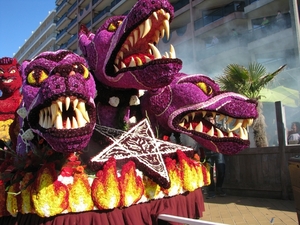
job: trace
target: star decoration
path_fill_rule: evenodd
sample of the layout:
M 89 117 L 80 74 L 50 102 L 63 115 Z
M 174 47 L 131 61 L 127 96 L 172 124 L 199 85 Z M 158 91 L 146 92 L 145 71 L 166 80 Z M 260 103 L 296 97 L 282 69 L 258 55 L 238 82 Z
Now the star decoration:
M 163 158 L 163 156 L 168 156 L 175 155 L 177 150 L 180 150 L 186 153 L 195 151 L 191 148 L 156 139 L 149 123 L 147 119 L 144 119 L 137 124 L 128 131 L 126 132 L 119 131 L 111 128 L 97 126 L 97 131 L 110 138 L 113 143 L 104 149 L 97 155 L 91 159 L 91 163 L 103 165 L 110 157 L 114 157 L 119 162 L 125 163 L 130 160 L 134 161 L 138 169 L 142 171 L 147 176 L 162 187 L 165 188 L 169 188 L 170 184 L 170 180 L 168 174 Z

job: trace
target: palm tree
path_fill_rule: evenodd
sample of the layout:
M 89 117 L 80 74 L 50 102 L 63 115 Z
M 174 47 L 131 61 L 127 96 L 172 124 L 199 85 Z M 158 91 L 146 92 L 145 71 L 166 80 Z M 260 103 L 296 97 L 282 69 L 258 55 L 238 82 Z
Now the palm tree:
M 272 73 L 268 73 L 263 65 L 256 62 L 248 64 L 248 68 L 237 64 L 229 64 L 224 70 L 223 75 L 216 78 L 216 80 L 222 90 L 230 91 L 238 93 L 243 95 L 249 98 L 258 100 L 257 110 L 258 112 L 258 118 L 254 122 L 252 126 L 254 134 L 254 138 L 256 147 L 264 147 L 268 146 L 268 142 L 266 132 L 266 127 L 265 118 L 263 114 L 263 106 L 261 101 L 259 101 L 261 97 L 260 92 L 265 87 L 284 69 L 286 65 L 281 66 L 276 71 Z

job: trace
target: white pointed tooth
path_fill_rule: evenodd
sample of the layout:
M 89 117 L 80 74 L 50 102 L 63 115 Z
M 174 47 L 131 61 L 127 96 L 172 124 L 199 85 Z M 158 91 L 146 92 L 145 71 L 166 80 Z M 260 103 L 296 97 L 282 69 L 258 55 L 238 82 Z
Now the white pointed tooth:
M 182 128 L 186 128 L 184 126 L 184 122 L 183 120 L 180 124 L 179 122 L 179 126 L 184 127 Z
M 128 39 L 130 43 L 131 48 L 132 47 L 134 43 L 134 39 L 133 36 L 129 36 Z
M 39 115 L 39 125 L 42 126 L 43 126 L 43 110 L 40 110 Z
M 129 46 L 127 44 L 123 44 L 123 46 L 122 47 L 126 49 L 128 52 L 129 50 Z
M 65 100 L 66 110 L 68 110 L 70 105 L 71 99 L 70 101 L 70 97 L 66 97 Z
M 63 127 L 62 114 L 59 112 L 58 111 L 55 121 L 55 128 L 58 129 L 63 129 Z
M 158 20 L 158 17 L 157 12 L 153 12 L 153 14 L 152 15 L 156 18 L 154 19 Z
M 161 26 L 160 29 L 160 38 L 163 38 L 165 35 L 165 31 L 163 26 Z
M 122 60 L 124 56 L 124 54 L 121 50 L 120 53 L 119 51 L 117 57 L 121 59 Z
M 214 127 L 210 127 L 212 128 L 207 132 L 207 135 L 212 136 L 214 136 Z
M 216 114 L 216 112 L 212 112 L 212 116 L 215 120 Z
M 113 96 L 109 98 L 109 104 L 114 107 L 117 107 L 119 105 L 120 101 L 121 100 L 117 97 Z
M 164 56 L 167 58 L 170 58 L 169 53 L 168 55 L 168 51 L 167 53 L 166 51 Z
M 85 103 L 83 102 L 79 102 L 78 105 L 78 107 L 77 107 L 80 111 L 86 121 L 90 122 L 90 120 L 88 114 L 86 110 Z
M 145 24 L 143 23 L 139 26 L 139 30 L 140 38 L 142 38 L 143 32 L 144 34 Z
M 86 123 L 86 120 L 84 119 L 82 114 L 79 109 L 76 108 L 75 110 L 76 118 L 78 125 L 78 127 L 84 127 Z
M 249 119 L 247 119 L 248 123 L 248 126 L 251 126 L 253 123 L 253 118 Z
M 189 118 L 187 114 L 186 117 L 185 115 L 183 119 L 187 122 L 189 122 Z
M 79 101 L 76 97 L 76 99 L 74 99 L 73 104 L 73 108 L 74 110 L 77 106 Z
M 50 107 L 52 118 L 52 123 L 53 123 L 56 117 L 57 111 L 58 111 L 58 107 L 57 104 L 52 104 Z
M 245 140 L 248 140 L 249 138 L 247 129 L 243 127 L 242 129 L 243 129 L 245 137 Z
M 62 111 L 62 102 L 59 100 L 57 100 L 56 103 L 60 111 L 61 113 Z
M 155 59 L 160 59 L 161 57 L 161 55 L 159 51 L 153 44 L 149 43 L 147 44 L 150 46 L 153 53 Z
M 133 57 L 131 57 L 131 59 L 130 63 L 128 67 L 136 67 L 136 65 L 135 61 Z
M 115 65 L 113 65 L 115 70 L 115 72 L 116 74 L 119 70 L 117 66 Z
M 126 66 L 124 62 L 121 62 L 121 69 L 126 68 Z
M 138 66 L 142 66 L 143 65 L 142 60 L 138 57 L 136 57 L 137 64 Z
M 168 41 L 169 40 L 170 30 L 169 20 L 165 19 L 163 22 L 164 29 L 166 33 L 166 37 Z
M 165 16 L 167 20 L 170 20 L 170 14 L 169 13 L 165 13 Z
M 115 65 L 118 65 L 120 60 L 118 59 L 120 58 L 116 58 L 114 62 Z
M 221 130 L 217 128 L 216 127 L 217 135 L 218 137 L 223 138 L 224 136 Z
M 78 124 L 75 118 L 76 117 L 72 117 L 72 129 L 77 129 L 78 128 Z
M 64 128 L 68 129 L 71 129 L 71 122 L 68 116 L 66 122 L 66 127 Z
M 133 32 L 134 40 L 134 45 L 138 40 L 138 30 L 134 30 Z
M 233 132 L 229 131 L 228 133 L 228 137 L 234 137 Z
M 225 115 L 221 114 L 220 114 L 218 118 L 217 122 L 221 122 L 225 117 Z
M 189 130 L 193 130 L 192 123 L 190 123 L 188 129 Z
M 233 131 L 238 129 L 242 126 L 243 120 L 242 119 L 237 119 L 235 123 L 233 128 L 230 130 Z
M 48 116 L 47 123 L 47 128 L 51 128 L 53 124 L 53 123 L 50 116 Z
M 170 48 L 170 58 L 176 58 L 176 54 L 175 49 L 171 43 Z
M 239 127 L 239 134 L 241 139 L 245 140 L 245 135 L 243 130 L 242 127 Z
M 206 111 L 202 111 L 202 117 L 205 117 L 207 113 Z
M 232 117 L 228 117 L 226 122 L 224 123 L 227 124 L 228 124 L 232 122 L 233 120 L 233 118 Z
M 203 125 L 201 121 L 200 122 L 195 128 L 195 131 L 199 132 L 203 132 Z
M 146 63 L 150 62 L 151 60 L 148 56 L 144 56 L 145 58 Z
M 195 117 L 195 112 L 192 112 L 191 115 L 191 116 L 192 121 Z
M 132 116 L 129 120 L 130 123 L 132 124 L 136 124 L 137 122 L 137 120 L 135 116 Z
M 144 23 L 144 28 L 143 32 L 142 37 L 143 38 L 148 34 L 151 29 L 152 23 L 150 19 L 147 19 Z

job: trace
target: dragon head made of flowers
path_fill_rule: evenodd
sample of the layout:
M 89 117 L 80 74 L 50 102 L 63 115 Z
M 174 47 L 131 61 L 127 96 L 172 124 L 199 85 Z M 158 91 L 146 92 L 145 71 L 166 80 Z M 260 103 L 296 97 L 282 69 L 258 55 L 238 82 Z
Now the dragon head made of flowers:
M 139 0 L 126 16 L 114 16 L 110 18 L 99 28 L 95 34 L 88 31 L 86 27 L 82 26 L 79 32 L 79 45 L 87 61 L 97 80 L 110 87 L 125 89 L 131 88 L 148 90 L 154 88 L 162 87 L 169 84 L 173 78 L 173 75 L 177 73 L 181 68 L 182 64 L 181 60 L 177 59 L 174 48 L 171 46 L 170 52 L 163 56 L 155 46 L 163 36 L 169 37 L 169 24 L 172 20 L 174 15 L 173 6 L 166 0 Z
M 30 134 L 31 130 L 35 134 L 41 137 L 56 151 L 65 153 L 78 151 L 84 149 L 88 143 L 95 125 L 95 109 L 94 98 L 96 94 L 96 90 L 94 80 L 87 68 L 85 60 L 78 55 L 70 51 L 64 50 L 59 50 L 55 52 L 43 52 L 30 61 L 24 61 L 22 67 L 23 87 L 22 85 L 23 102 L 22 107 L 18 112 L 23 115 L 24 122 L 20 134 L 22 142 L 34 137 Z M 18 143 L 17 152 L 23 154 L 25 150 L 22 143 Z
M 142 102 L 143 109 L 152 120 L 156 121 L 157 125 L 161 127 L 168 132 L 174 132 L 183 133 L 190 136 L 204 147 L 213 151 L 225 154 L 235 154 L 246 148 L 250 145 L 247 128 L 258 115 L 256 107 L 257 102 L 239 94 L 231 92 L 221 92 L 218 85 L 214 81 L 208 77 L 200 74 L 188 75 L 183 73 L 179 73 L 170 85 L 163 88 L 147 92 Z M 216 125 L 211 123 L 204 118 L 207 115 L 213 116 L 217 123 L 224 127 L 221 128 Z

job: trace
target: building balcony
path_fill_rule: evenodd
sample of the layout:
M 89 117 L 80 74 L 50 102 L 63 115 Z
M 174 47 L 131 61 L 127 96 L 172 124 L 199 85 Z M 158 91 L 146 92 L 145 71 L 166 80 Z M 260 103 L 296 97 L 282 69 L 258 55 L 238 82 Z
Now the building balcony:
M 67 32 L 67 28 L 65 28 L 65 29 L 61 31 L 61 32 L 57 34 L 56 41 L 57 44 L 60 45 L 63 43 L 64 43 L 70 38 L 70 34 Z
M 60 5 L 59 4 L 56 8 L 56 14 L 59 18 L 60 17 L 67 12 L 69 5 L 67 2 L 67 0 L 63 0 Z
M 57 30 L 61 30 L 60 29 L 64 28 L 69 24 L 70 20 L 67 16 L 67 11 L 61 18 L 60 17 L 56 23 Z
M 96 15 L 94 16 L 92 20 L 93 26 L 97 26 L 98 24 L 99 23 L 109 16 L 110 14 L 111 16 L 110 11 L 110 6 L 108 6 L 106 7 Z

